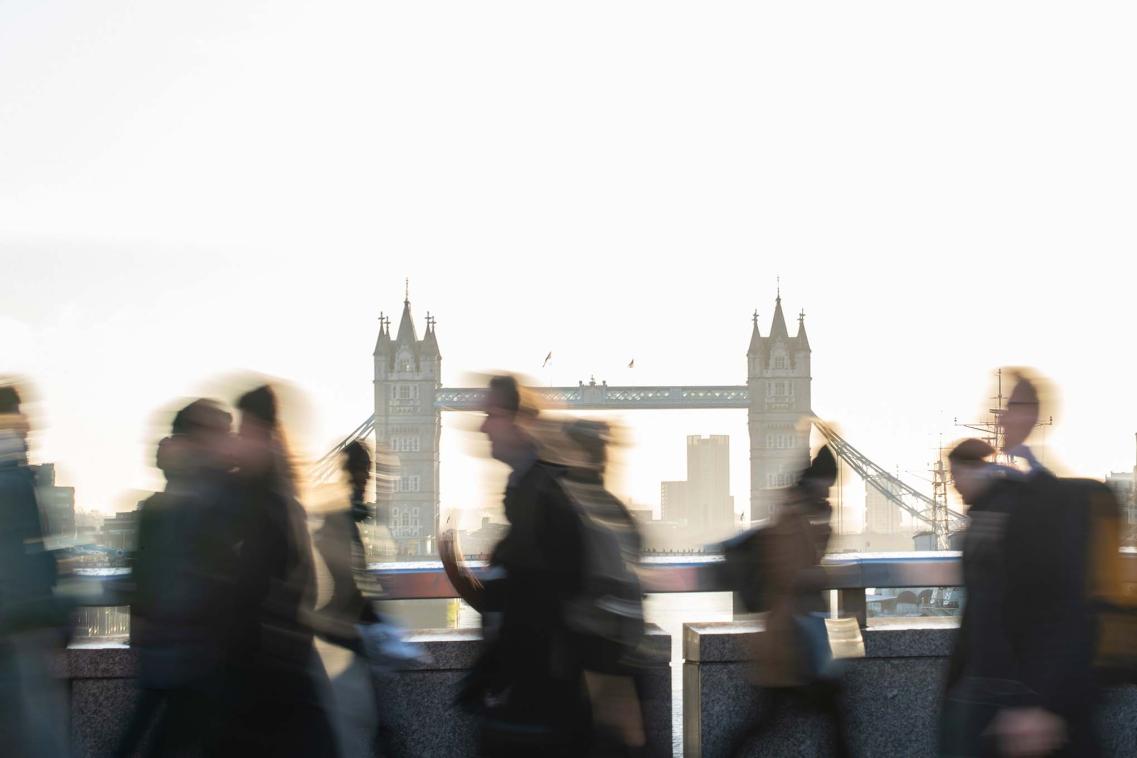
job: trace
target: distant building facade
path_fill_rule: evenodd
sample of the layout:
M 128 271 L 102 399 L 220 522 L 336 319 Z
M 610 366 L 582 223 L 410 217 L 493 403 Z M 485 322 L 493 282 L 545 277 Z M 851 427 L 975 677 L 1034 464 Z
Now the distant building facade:
M 804 324 L 804 313 L 800 314 L 797 335 L 790 337 L 786 326 L 779 291 L 769 336 L 763 337 L 758 328 L 758 313 L 754 314 L 751 342 L 747 353 L 750 400 L 748 415 L 750 441 L 751 491 L 751 521 L 763 521 L 773 517 L 781 500 L 783 490 L 795 483 L 798 473 L 808 464 L 810 426 L 806 421 L 812 417 L 811 398 L 811 350 Z
M 878 488 L 877 484 L 865 482 L 865 532 L 881 535 L 890 535 L 912 530 L 902 527 L 901 520 L 901 509 L 893 502 Z M 886 481 L 877 479 L 877 482 L 887 488 L 894 496 L 899 494 L 894 485 L 890 485 Z
M 43 532 L 45 536 L 67 539 L 74 539 L 76 534 L 75 491 L 73 487 L 62 487 L 55 483 L 56 474 L 54 464 L 46 463 L 30 467 L 35 477 L 37 498 L 41 514 Z
M 439 519 L 439 445 L 441 434 L 441 418 L 433 404 L 436 391 L 441 387 L 441 357 L 435 334 L 435 323 L 428 313 L 425 332 L 421 340 L 417 334 L 408 297 L 405 301 L 397 332 L 392 338 L 389 320 L 382 319 L 374 353 L 374 409 L 376 447 L 389 449 L 399 459 L 398 478 L 393 482 L 389 510 L 389 529 L 400 556 L 424 556 L 433 554 Z
M 679 546 L 666 545 L 661 547 L 696 547 L 703 542 L 725 538 L 735 531 L 734 500 L 730 493 L 729 435 L 692 435 L 687 437 L 687 479 L 683 481 L 666 481 L 661 483 L 661 522 L 683 537 L 686 544 Z
M 688 484 L 686 480 L 680 481 L 665 481 L 661 483 L 661 520 L 673 523 L 680 523 L 685 521 L 687 517 L 687 490 Z
M 1134 471 L 1126 472 L 1111 472 L 1106 478 L 1105 482 L 1115 493 L 1126 516 L 1126 522 L 1130 525 L 1137 525 L 1137 499 L 1135 499 L 1134 482 Z

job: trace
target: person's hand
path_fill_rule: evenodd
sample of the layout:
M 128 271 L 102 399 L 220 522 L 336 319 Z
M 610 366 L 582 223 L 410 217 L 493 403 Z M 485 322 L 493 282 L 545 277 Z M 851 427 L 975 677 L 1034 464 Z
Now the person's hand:
M 1065 721 L 1053 713 L 1041 708 L 1013 708 L 1001 710 L 996 716 L 991 726 L 991 730 L 998 741 L 1000 754 L 1014 758 L 1029 758 L 1049 755 L 1066 741 Z

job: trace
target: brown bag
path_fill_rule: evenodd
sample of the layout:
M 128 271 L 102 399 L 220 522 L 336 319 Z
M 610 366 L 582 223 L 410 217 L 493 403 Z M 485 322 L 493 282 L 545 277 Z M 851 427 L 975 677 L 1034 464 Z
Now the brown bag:
M 1090 522 L 1090 535 L 1088 576 L 1090 601 L 1095 614 L 1097 638 L 1094 653 L 1094 666 L 1103 680 L 1109 683 L 1137 682 L 1137 585 L 1125 581 L 1124 568 L 1126 558 L 1121 552 L 1123 527 L 1120 503 L 1112 490 L 1102 483 L 1090 480 L 1068 480 L 1079 492 L 1086 505 Z

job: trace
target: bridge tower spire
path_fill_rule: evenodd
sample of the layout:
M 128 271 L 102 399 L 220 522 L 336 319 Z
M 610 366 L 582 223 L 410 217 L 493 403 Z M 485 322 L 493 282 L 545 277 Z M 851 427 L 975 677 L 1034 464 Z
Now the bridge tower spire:
M 402 314 L 396 335 L 392 339 L 389 319 L 383 318 L 374 356 L 374 434 L 377 448 L 384 447 L 396 455 L 399 461 L 399 479 L 393 483 L 390 499 L 390 529 L 400 555 L 425 556 L 434 554 L 439 521 L 439 446 L 441 430 L 441 413 L 434 405 L 435 394 L 441 386 L 441 357 L 435 333 L 435 319 L 428 314 L 424 336 L 419 339 L 413 318 L 407 282 Z
M 798 334 L 791 338 L 785 324 L 779 282 L 770 334 L 764 338 L 760 335 L 755 315 L 750 346 L 747 353 L 750 400 L 748 415 L 751 472 L 750 517 L 753 522 L 774 517 L 781 498 L 781 490 L 795 482 L 797 475 L 809 461 L 809 429 L 808 418 L 811 414 L 811 350 L 804 330 L 804 313 L 800 316 Z

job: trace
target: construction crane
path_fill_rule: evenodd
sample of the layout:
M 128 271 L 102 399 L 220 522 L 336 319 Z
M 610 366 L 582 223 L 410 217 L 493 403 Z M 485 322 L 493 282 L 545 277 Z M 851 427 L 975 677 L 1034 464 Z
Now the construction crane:
M 835 455 L 856 471 L 864 481 L 879 491 L 884 497 L 917 520 L 928 525 L 933 533 L 937 549 L 948 550 L 950 534 L 963 527 L 966 516 L 947 507 L 947 479 L 942 460 L 938 460 L 933 472 L 935 477 L 933 497 L 930 498 L 893 475 L 870 459 L 840 435 L 831 426 L 814 417 L 813 424 L 826 440 Z

